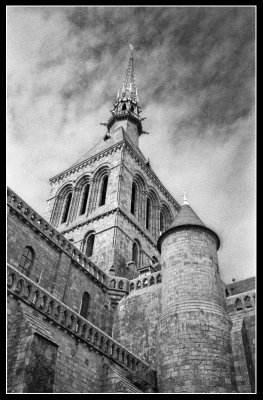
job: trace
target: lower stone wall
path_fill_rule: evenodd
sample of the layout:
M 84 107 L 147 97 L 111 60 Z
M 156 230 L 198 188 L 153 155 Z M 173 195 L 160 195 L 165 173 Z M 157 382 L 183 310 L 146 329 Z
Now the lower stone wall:
M 11 298 L 9 302 L 9 308 L 16 317 L 13 321 L 12 327 L 9 323 L 10 331 L 9 337 L 10 345 L 8 350 L 9 368 L 9 378 L 8 391 L 12 393 L 45 393 L 49 392 L 60 393 L 96 393 L 101 392 L 102 388 L 103 368 L 104 359 L 98 352 L 94 351 L 83 343 L 79 343 L 61 329 L 48 323 L 39 312 L 29 307 L 23 303 Z
M 57 345 L 41 335 L 35 332 L 33 335 L 33 339 L 31 343 L 29 355 L 28 359 L 28 363 L 25 368 L 25 378 L 24 382 L 25 384 L 23 392 L 28 393 L 52 393 L 53 391 L 55 376 L 55 370 L 57 354 Z
M 24 319 L 22 311 L 18 306 L 18 303 L 9 297 L 8 296 L 7 315 L 7 331 L 8 335 L 7 340 L 7 392 L 19 393 L 24 391 L 24 381 L 26 357 L 29 351 L 32 339 L 32 334 L 28 330 L 24 323 Z
M 103 367 L 106 361 L 112 365 L 114 369 L 119 371 L 120 376 L 125 376 L 125 387 L 121 384 L 122 392 L 131 392 L 135 383 L 136 388 L 142 388 L 142 391 L 156 390 L 156 374 L 150 367 L 100 330 L 90 323 L 73 314 L 69 314 L 65 321 L 54 314 L 50 315 L 41 305 L 38 300 L 31 305 L 24 292 L 19 293 L 19 283 L 15 288 L 11 285 L 8 291 L 8 382 L 8 393 L 100 393 L 108 388 L 103 386 L 105 382 L 105 371 Z M 114 391 L 116 379 L 111 382 L 111 378 L 106 375 L 110 392 Z
M 103 368 L 104 372 L 104 376 L 102 389 L 104 393 L 142 393 L 142 391 L 138 389 L 135 385 L 130 382 L 125 375 L 116 368 L 115 368 L 108 363 L 105 363 Z
M 228 297 L 227 300 L 227 304 L 228 312 L 233 323 L 231 333 L 232 351 L 234 359 L 234 363 L 237 387 L 238 393 L 251 393 L 255 392 L 255 290 Z M 249 303 L 244 302 L 249 296 Z
M 161 310 L 161 284 L 146 287 L 131 293 L 120 301 L 113 328 L 113 338 L 119 342 L 128 349 L 136 354 L 152 366 L 150 367 L 155 368 L 156 364 L 156 328 Z
M 255 375 L 252 352 L 251 345 L 251 338 L 252 332 L 245 328 L 244 321 L 244 317 L 241 312 L 238 316 L 232 317 L 233 325 L 231 333 L 232 347 L 232 351 L 234 359 L 234 363 L 236 379 L 237 387 L 239 393 L 250 393 L 255 391 Z

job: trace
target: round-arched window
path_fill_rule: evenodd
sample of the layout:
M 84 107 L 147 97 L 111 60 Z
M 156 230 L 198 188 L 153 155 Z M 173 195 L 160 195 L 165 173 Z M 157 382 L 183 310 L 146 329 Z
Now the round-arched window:
M 85 254 L 87 257 L 91 257 L 93 254 L 94 244 L 95 238 L 95 234 L 93 233 L 91 233 L 87 235 L 85 239 L 84 248 Z

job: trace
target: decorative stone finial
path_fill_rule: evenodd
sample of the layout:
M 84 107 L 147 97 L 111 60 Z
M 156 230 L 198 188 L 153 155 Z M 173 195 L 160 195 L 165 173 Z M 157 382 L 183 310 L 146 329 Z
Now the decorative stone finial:
M 186 193 L 187 192 L 183 192 L 184 202 L 182 203 L 187 205 L 190 203 L 187 202 Z

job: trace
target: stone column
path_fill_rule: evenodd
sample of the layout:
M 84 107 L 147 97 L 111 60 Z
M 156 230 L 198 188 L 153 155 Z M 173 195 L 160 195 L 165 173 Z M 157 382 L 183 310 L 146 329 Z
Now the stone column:
M 72 194 L 71 206 L 70 206 L 68 222 L 69 223 L 74 220 L 77 216 L 78 207 L 80 198 L 80 193 L 82 188 L 74 188 Z
M 140 210 L 139 216 L 139 220 L 143 228 L 145 228 L 146 216 L 146 205 L 147 193 L 146 191 L 142 191 L 141 193 L 140 191 L 140 198 L 139 203 L 140 201 L 139 208 L 139 212 Z
M 63 199 L 61 195 L 58 195 L 55 200 L 54 205 L 54 209 L 53 207 L 51 218 L 51 222 L 50 222 L 52 226 L 57 227 L 59 223 L 59 220 L 61 216 L 61 211 L 63 203 Z

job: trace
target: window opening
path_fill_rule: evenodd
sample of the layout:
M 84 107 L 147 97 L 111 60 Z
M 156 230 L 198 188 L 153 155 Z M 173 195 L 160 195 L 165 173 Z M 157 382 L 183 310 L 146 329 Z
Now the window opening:
M 151 209 L 151 205 L 149 197 L 148 199 L 147 197 L 146 213 L 146 229 L 150 230 L 149 229 L 150 227 L 150 223 Z
M 135 242 L 133 243 L 132 252 L 132 259 L 134 262 L 137 268 L 139 267 L 139 247 L 137 243 Z
M 83 215 L 85 213 L 86 209 L 87 203 L 89 192 L 90 185 L 88 183 L 85 187 L 83 195 L 81 207 L 79 216 L 80 215 Z
M 93 234 L 91 234 L 87 237 L 86 242 L 86 251 L 85 253 L 87 257 L 91 257 L 93 253 L 94 243 L 95 235 Z
M 131 205 L 131 212 L 134 216 L 135 214 L 135 209 L 136 193 L 136 186 L 134 182 L 132 185 L 132 190 Z
M 68 217 L 69 211 L 70 206 L 72 197 L 72 193 L 69 193 L 66 198 L 65 200 L 65 204 L 63 213 L 61 223 L 62 223 L 66 222 Z
M 101 206 L 105 204 L 106 196 L 108 181 L 108 177 L 107 175 L 103 178 L 102 182 L 101 195 L 100 199 L 99 206 Z
M 80 314 L 82 316 L 85 318 L 87 318 L 89 309 L 90 301 L 90 296 L 88 292 L 84 292 L 82 299 Z
M 28 272 L 32 269 L 34 260 L 34 252 L 32 248 L 28 246 L 26 246 L 23 250 L 20 261 L 19 265 L 22 269 L 22 271 L 20 272 L 24 273 Z

